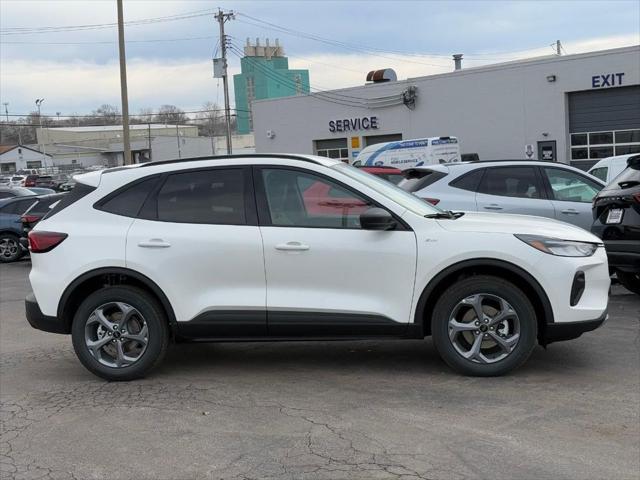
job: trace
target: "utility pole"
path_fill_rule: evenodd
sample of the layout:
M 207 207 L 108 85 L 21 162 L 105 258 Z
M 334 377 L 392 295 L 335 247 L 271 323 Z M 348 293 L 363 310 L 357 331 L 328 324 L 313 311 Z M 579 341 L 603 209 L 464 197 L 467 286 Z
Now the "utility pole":
M 148 145 L 149 153 L 148 155 L 149 161 L 152 161 L 152 155 L 151 136 L 151 125 L 152 124 L 148 123 Z
M 179 134 L 179 125 L 180 124 L 176 123 L 176 136 L 178 151 L 178 157 L 181 158 L 181 148 Z
M 123 135 L 124 165 L 132 164 L 129 125 L 128 102 L 126 63 L 124 32 L 123 7 L 122 0 L 117 0 L 118 32 L 120 71 L 121 94 L 122 112 Z
M 556 52 L 559 57 L 562 53 L 561 52 L 561 44 L 560 40 L 557 40 L 556 43 Z
M 35 103 L 38 109 L 38 113 L 39 127 L 42 143 L 42 152 L 43 156 L 41 161 L 46 173 L 46 144 L 43 135 L 41 109 L 41 105 L 44 101 L 44 97 L 40 99 L 36 99 Z
M 9 122 L 8 109 L 9 102 L 3 102 L 3 104 L 5 108 L 6 119 L 7 123 Z
M 220 44 L 223 67 L 223 72 L 222 76 L 223 80 L 225 107 L 226 135 L 227 151 L 228 155 L 232 153 L 231 135 L 231 119 L 229 99 L 227 67 L 226 48 L 227 39 L 224 30 L 224 23 L 229 20 L 235 18 L 233 11 L 226 13 L 219 9 L 215 17 L 219 24 L 220 32 Z

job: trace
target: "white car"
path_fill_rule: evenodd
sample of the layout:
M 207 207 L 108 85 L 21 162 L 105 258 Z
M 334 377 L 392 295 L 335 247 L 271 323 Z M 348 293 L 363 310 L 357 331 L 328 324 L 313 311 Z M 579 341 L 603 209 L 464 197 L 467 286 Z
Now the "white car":
M 170 340 L 195 341 L 396 338 L 416 339 L 431 335 L 436 348 L 447 364 L 464 374 L 484 376 L 504 374 L 524 363 L 537 342 L 542 344 L 574 338 L 601 325 L 606 317 L 610 281 L 606 253 L 599 239 L 587 231 L 556 221 L 525 216 L 478 213 L 456 214 L 446 213 L 389 183 L 336 160 L 302 155 L 247 155 L 149 163 L 80 175 L 76 186 L 29 234 L 32 263 L 30 281 L 34 292 L 26 298 L 26 316 L 33 328 L 70 335 L 79 360 L 93 373 L 113 381 L 140 378 L 162 359 Z
M 588 173 L 600 179 L 607 185 L 626 168 L 628 159 L 638 154 L 634 154 L 627 154 L 604 158 L 598 161 L 594 166 L 589 169 Z

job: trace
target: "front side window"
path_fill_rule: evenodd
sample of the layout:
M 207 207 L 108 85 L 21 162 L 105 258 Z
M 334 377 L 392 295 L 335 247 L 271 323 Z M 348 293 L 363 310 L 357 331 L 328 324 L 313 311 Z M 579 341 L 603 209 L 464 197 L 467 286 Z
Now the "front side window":
M 505 167 L 487 168 L 479 188 L 479 192 L 491 195 L 522 198 L 537 199 L 541 198 L 541 193 L 534 167 Z
M 603 187 L 581 175 L 574 172 L 558 168 L 543 168 L 548 180 L 555 200 L 564 201 L 584 202 L 585 203 L 591 202 L 593 198 Z
M 211 224 L 242 225 L 246 224 L 244 177 L 243 169 L 216 169 L 170 174 L 158 193 L 157 200 L 157 219 L 161 221 L 184 223 Z
M 345 228 L 360 229 L 359 215 L 371 205 L 366 199 L 327 179 L 313 174 L 294 170 L 280 169 L 262 169 L 262 176 L 266 198 L 272 225 L 278 226 L 331 228 Z

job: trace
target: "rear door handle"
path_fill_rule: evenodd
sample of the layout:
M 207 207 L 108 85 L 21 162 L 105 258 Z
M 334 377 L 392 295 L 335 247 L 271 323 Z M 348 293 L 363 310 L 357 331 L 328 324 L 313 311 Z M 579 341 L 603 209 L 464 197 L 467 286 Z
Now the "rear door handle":
M 580 213 L 580 212 L 574 209 L 566 209 L 561 211 L 561 213 L 565 214 L 569 214 L 576 215 Z
M 483 207 L 485 208 L 483 209 L 492 210 L 500 210 L 504 209 L 497 204 L 491 204 Z
M 276 250 L 285 251 L 306 251 L 310 249 L 308 245 L 295 241 L 290 241 L 290 242 L 278 244 L 275 247 Z
M 138 243 L 138 246 L 144 248 L 167 248 L 171 246 L 171 244 L 162 240 L 163 239 L 151 239 L 148 241 L 142 241 Z

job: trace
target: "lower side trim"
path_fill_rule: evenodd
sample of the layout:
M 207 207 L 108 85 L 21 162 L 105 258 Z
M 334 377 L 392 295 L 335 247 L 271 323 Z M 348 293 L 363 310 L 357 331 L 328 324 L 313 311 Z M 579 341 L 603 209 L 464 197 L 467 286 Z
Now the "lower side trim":
M 554 342 L 574 339 L 579 337 L 584 333 L 597 329 L 607 320 L 608 314 L 606 309 L 602 316 L 596 319 L 592 320 L 576 322 L 556 323 L 547 324 L 546 326 L 543 346 Z

